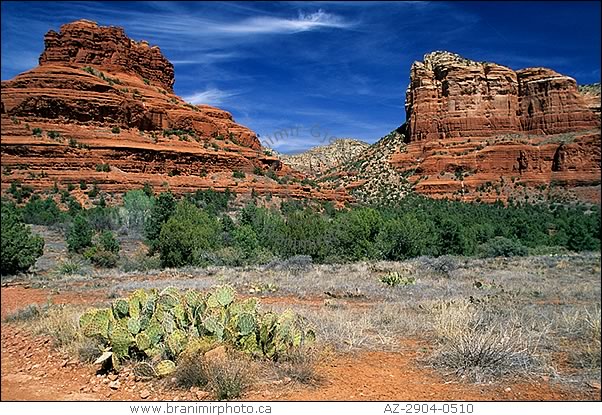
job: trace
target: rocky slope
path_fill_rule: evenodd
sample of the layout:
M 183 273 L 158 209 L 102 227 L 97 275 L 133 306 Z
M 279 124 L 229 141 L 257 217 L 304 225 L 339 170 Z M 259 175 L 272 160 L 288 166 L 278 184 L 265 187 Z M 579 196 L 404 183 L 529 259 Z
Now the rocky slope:
M 517 71 L 492 63 L 475 62 L 448 52 L 434 52 L 425 56 L 423 62 L 415 62 L 412 66 L 406 98 L 407 121 L 403 129 L 408 144 L 405 150 L 393 154 L 390 161 L 395 168 L 407 174 L 416 191 L 435 197 L 454 197 L 464 200 L 492 200 L 528 196 L 535 188 L 548 192 L 555 187 L 567 188 L 591 200 L 600 201 L 600 116 L 592 111 L 599 102 L 580 93 L 574 79 L 544 68 L 529 68 Z
M 221 189 L 229 188 L 236 193 L 256 192 L 301 198 L 310 197 L 332 200 L 346 200 L 345 192 L 316 189 L 299 183 L 304 176 L 282 163 L 278 158 L 264 153 L 254 132 L 236 123 L 230 113 L 210 106 L 189 104 L 173 94 L 174 76 L 173 66 L 162 54 L 158 47 L 129 39 L 121 28 L 99 26 L 92 21 L 82 20 L 61 26 L 59 33 L 50 30 L 44 38 L 45 48 L 39 59 L 39 66 L 3 83 L 0 111 L 2 120 L 1 142 L 2 186 L 4 192 L 14 180 L 31 185 L 36 189 L 50 189 L 56 181 L 59 189 L 78 182 L 96 183 L 101 190 L 119 193 L 139 187 L 148 182 L 158 190 L 169 188 L 176 193 L 208 188 Z M 288 175 L 294 179 L 283 185 L 277 178 Z M 245 172 L 245 177 L 233 178 L 233 171 Z
M 359 140 L 349 139 L 338 139 L 325 146 L 316 146 L 305 152 L 293 155 L 281 154 L 273 151 L 283 162 L 297 170 L 312 175 L 319 175 L 346 162 L 354 159 L 364 150 L 369 147 L 369 144 Z
M 401 129 L 397 129 L 382 138 L 374 144 L 366 147 L 354 156 L 346 159 L 340 164 L 321 173 L 317 180 L 324 187 L 338 188 L 342 187 L 348 190 L 356 200 L 366 203 L 376 201 L 390 203 L 403 198 L 411 189 L 411 185 L 407 179 L 407 174 L 396 169 L 391 163 L 391 159 L 395 154 L 405 151 L 406 146 L 405 139 Z

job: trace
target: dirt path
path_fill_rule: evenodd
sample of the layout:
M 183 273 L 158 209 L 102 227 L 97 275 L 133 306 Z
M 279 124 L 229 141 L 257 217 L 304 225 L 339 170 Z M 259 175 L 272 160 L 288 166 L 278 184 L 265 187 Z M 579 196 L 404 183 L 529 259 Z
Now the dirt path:
M 322 380 L 315 386 L 300 385 L 293 382 L 284 384 L 280 381 L 270 384 L 258 384 L 242 398 L 246 400 L 484 400 L 600 400 L 600 390 L 578 391 L 564 388 L 547 382 L 511 384 L 477 385 L 447 382 L 437 373 L 422 367 L 416 361 L 417 351 L 421 346 L 415 342 L 406 341 L 401 352 L 362 352 L 352 355 L 337 355 L 319 364 L 316 370 Z M 1 400 L 139 400 L 143 397 L 148 400 L 186 400 L 195 401 L 209 398 L 208 394 L 197 389 L 181 390 L 170 387 L 168 382 L 137 382 L 132 374 L 125 370 L 117 376 L 97 376 L 93 365 L 86 365 L 53 348 L 49 338 L 33 335 L 16 325 L 3 323 L 1 333 Z M 45 303 L 50 293 L 44 290 L 26 289 L 22 287 L 6 287 L 1 290 L 2 315 L 33 302 Z M 54 303 L 90 303 L 107 298 L 99 293 L 86 292 L 85 294 L 71 293 L 50 295 Z

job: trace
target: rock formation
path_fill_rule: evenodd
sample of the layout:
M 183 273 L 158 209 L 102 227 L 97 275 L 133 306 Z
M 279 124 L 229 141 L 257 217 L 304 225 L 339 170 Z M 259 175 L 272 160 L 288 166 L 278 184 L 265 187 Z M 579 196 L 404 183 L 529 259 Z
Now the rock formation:
M 37 190 L 81 182 L 96 183 L 101 190 L 119 193 L 150 183 L 158 190 L 169 188 L 175 193 L 210 188 L 218 190 L 228 188 L 236 193 L 268 193 L 283 197 L 318 198 L 343 202 L 349 198 L 343 191 L 332 190 L 326 191 L 300 184 L 304 175 L 295 171 L 275 157 L 263 152 L 256 133 L 236 123 L 230 113 L 207 105 L 191 105 L 172 93 L 174 75 L 173 66 L 162 54 L 158 47 L 129 39 L 121 28 L 100 26 L 85 19 L 61 26 L 60 33 L 49 31 L 45 38 L 45 49 L 40 57 L 40 66 L 3 82 L 0 111 L 2 120 L 1 142 L 2 186 L 4 192 L 14 180 L 33 185 Z M 246 178 L 233 178 L 234 170 L 246 173 Z M 291 176 L 285 185 L 278 178 L 284 176 Z
M 46 34 L 44 39 L 45 49 L 39 59 L 40 66 L 51 65 L 57 63 L 62 65 L 69 64 L 78 67 L 86 66 L 101 67 L 108 71 L 115 72 L 127 72 L 148 80 L 172 93 L 174 82 L 174 67 L 162 54 L 157 46 L 151 46 L 145 41 L 137 42 L 128 38 L 122 28 L 116 27 L 100 27 L 94 22 L 87 20 L 80 20 L 62 26 L 59 33 L 51 30 Z
M 515 71 L 494 63 L 470 61 L 450 52 L 435 52 L 425 55 L 423 62 L 414 62 L 410 74 L 410 83 L 406 94 L 407 138 L 409 142 L 462 137 L 487 137 L 501 134 L 522 132 L 544 135 L 556 134 L 600 127 L 600 121 L 587 106 L 577 87 L 575 80 L 546 68 L 531 68 Z
M 525 188 L 569 187 L 580 193 L 587 188 L 587 198 L 600 202 L 600 115 L 591 110 L 600 106 L 599 98 L 588 97 L 579 92 L 575 80 L 546 68 L 529 68 L 517 71 L 492 63 L 470 61 L 450 52 L 434 52 L 425 56 L 423 62 L 415 62 L 411 67 L 410 82 L 406 95 L 406 111 L 407 121 L 403 128 L 408 146 L 391 157 L 391 162 L 398 170 L 407 173 L 410 181 L 415 181 L 415 190 L 436 197 L 454 196 L 463 200 L 488 200 L 503 199 L 521 190 L 524 196 L 528 193 Z

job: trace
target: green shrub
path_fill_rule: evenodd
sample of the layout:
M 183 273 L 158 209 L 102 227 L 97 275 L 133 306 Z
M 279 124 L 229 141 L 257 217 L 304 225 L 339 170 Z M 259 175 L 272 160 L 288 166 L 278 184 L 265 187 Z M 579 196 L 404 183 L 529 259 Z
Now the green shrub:
M 79 213 L 74 219 L 67 233 L 66 239 L 68 251 L 70 252 L 81 253 L 85 249 L 92 246 L 92 240 L 94 232 L 87 219 Z
M 118 240 L 114 236 L 113 232 L 107 230 L 102 232 L 99 236 L 98 240 L 98 244 L 101 249 L 108 252 L 116 254 L 120 252 L 120 244 Z
M 110 172 L 110 165 L 107 163 L 103 163 L 101 164 L 97 164 L 96 167 L 96 171 L 99 172 Z
M 121 268 L 124 272 L 139 271 L 148 271 L 154 269 L 161 269 L 161 264 L 160 259 L 157 255 L 153 256 L 149 256 L 143 251 L 138 251 L 132 256 L 126 256 L 122 258 L 122 263 Z
M 36 127 L 32 129 L 32 135 L 33 135 L 37 137 L 41 137 L 43 132 L 42 128 Z
M 246 258 L 252 258 L 256 253 L 260 246 L 257 236 L 253 228 L 249 225 L 243 225 L 233 230 L 233 239 L 235 246 L 239 248 L 244 254 Z
M 14 205 L 3 202 L 1 208 L 1 244 L 0 267 L 0 273 L 4 275 L 27 271 L 43 253 L 44 247 L 44 241 L 42 237 L 33 234 L 30 229 L 23 222 L 21 216 Z
M 377 237 L 377 246 L 382 255 L 383 259 L 392 260 L 402 260 L 423 255 L 432 255 L 436 253 L 435 249 L 436 241 L 434 229 L 430 227 L 428 222 L 422 220 L 416 215 L 412 213 L 406 213 L 400 217 L 386 221 Z
M 330 234 L 328 230 L 329 226 L 324 217 L 309 210 L 300 210 L 293 212 L 287 217 L 280 234 L 276 233 L 272 237 L 276 236 L 276 243 L 273 248 L 282 255 L 286 257 L 297 255 L 306 255 L 310 256 L 317 261 L 321 261 L 330 254 L 332 240 L 328 238 Z
M 149 182 L 145 182 L 142 191 L 150 198 L 152 198 L 154 196 L 154 192 L 152 186 Z
M 160 255 L 162 266 L 167 267 L 176 267 L 197 264 L 205 252 L 213 249 L 218 245 L 220 234 L 220 225 L 216 218 L 199 209 L 185 200 L 178 204 L 175 212 L 161 228 L 157 244 L 157 249 Z
M 216 215 L 227 210 L 229 203 L 233 197 L 232 193 L 227 189 L 223 192 L 218 192 L 212 189 L 208 189 L 206 190 L 198 190 L 194 193 L 187 195 L 187 200 L 211 214 Z
M 383 218 L 378 210 L 371 208 L 357 208 L 345 213 L 338 215 L 335 221 L 335 234 L 336 238 L 332 242 L 336 241 L 341 256 L 349 260 L 376 259 L 380 257 L 377 243 L 377 239 L 383 224 Z
M 66 214 L 60 210 L 55 201 L 51 198 L 42 199 L 35 194 L 22 209 L 22 216 L 25 223 L 41 225 L 51 225 L 65 222 L 67 218 Z
M 122 223 L 118 208 L 114 207 L 101 206 L 99 205 L 85 211 L 89 223 L 92 228 L 98 231 L 105 230 L 115 230 L 119 228 Z M 105 199 L 101 198 L 101 202 Z
M 119 134 L 121 130 L 120 131 L 120 127 L 116 126 L 114 126 L 113 128 L 112 126 L 111 132 L 114 134 Z
M 149 197 L 142 189 L 128 191 L 123 197 L 124 215 L 124 221 L 130 230 L 141 232 L 144 230 L 146 221 L 152 211 L 154 200 L 150 197 Z
M 245 178 L 245 173 L 241 171 L 233 171 L 233 174 L 232 174 L 234 178 L 238 178 L 241 179 Z
M 59 275 L 72 275 L 80 273 L 82 271 L 83 267 L 82 261 L 76 259 L 68 258 L 58 262 L 57 266 L 56 271 Z
M 95 198 L 99 193 L 99 189 L 96 183 L 94 183 L 92 187 L 93 188 L 88 191 L 88 196 L 91 198 Z
M 254 167 L 254 169 L 253 174 L 263 176 L 261 175 L 265 175 L 264 174 L 263 170 L 259 167 L 255 166 L 257 167 Z
M 105 268 L 113 268 L 116 266 L 119 259 L 119 255 L 113 252 L 108 251 L 100 248 L 96 246 L 93 246 L 86 249 L 83 253 L 83 257 L 89 260 L 93 264 L 98 267 Z
M 56 131 L 48 131 L 47 134 L 49 138 L 57 140 L 60 136 L 60 133 Z
M 171 192 L 162 192 L 156 199 L 151 209 L 149 218 L 145 222 L 145 235 L 149 243 L 151 255 L 156 252 L 156 246 L 162 227 L 168 220 L 174 212 L 177 203 L 175 198 Z

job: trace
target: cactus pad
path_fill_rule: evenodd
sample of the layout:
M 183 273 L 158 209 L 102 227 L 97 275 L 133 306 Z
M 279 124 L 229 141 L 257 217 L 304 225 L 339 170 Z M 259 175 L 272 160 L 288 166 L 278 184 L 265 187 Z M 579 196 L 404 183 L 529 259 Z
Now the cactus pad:
M 238 332 L 240 336 L 245 336 L 253 332 L 256 326 L 255 322 L 255 318 L 253 314 L 249 313 L 243 313 L 238 315 L 236 321 L 236 325 Z
M 114 322 L 109 329 L 109 338 L 112 348 L 113 354 L 120 358 L 127 356 L 129 351 L 129 346 L 134 343 L 134 338 L 128 329 L 126 325 L 120 322 Z
M 83 334 L 88 337 L 99 336 L 105 339 L 108 339 L 109 324 L 112 317 L 110 309 L 93 309 L 81 315 L 79 322 L 80 328 Z
M 140 362 L 133 367 L 133 371 L 134 375 L 143 380 L 148 380 L 154 378 L 157 374 L 156 370 L 152 365 L 147 362 Z
M 186 333 L 181 330 L 177 329 L 172 332 L 166 339 L 167 343 L 168 349 L 172 356 L 176 357 L 185 349 L 187 342 L 187 338 Z
M 113 313 L 115 317 L 115 318 L 119 319 L 127 316 L 129 312 L 129 304 L 127 300 L 123 299 L 118 299 L 113 302 Z
M 173 361 L 169 360 L 163 360 L 156 365 L 155 368 L 157 375 L 162 377 L 170 374 L 174 372 L 176 367 L 175 363 Z
M 214 293 L 217 301 L 221 306 L 225 307 L 232 303 L 234 299 L 235 293 L 234 289 L 230 286 L 226 285 L 224 286 L 217 287 Z
M 127 319 L 127 327 L 129 331 L 132 335 L 135 335 L 139 333 L 141 329 L 141 325 L 139 320 L 135 318 L 131 317 Z
M 145 333 L 143 332 L 138 334 L 135 338 L 135 342 L 136 346 L 139 350 L 144 351 L 151 348 L 152 345 L 149 336 Z

